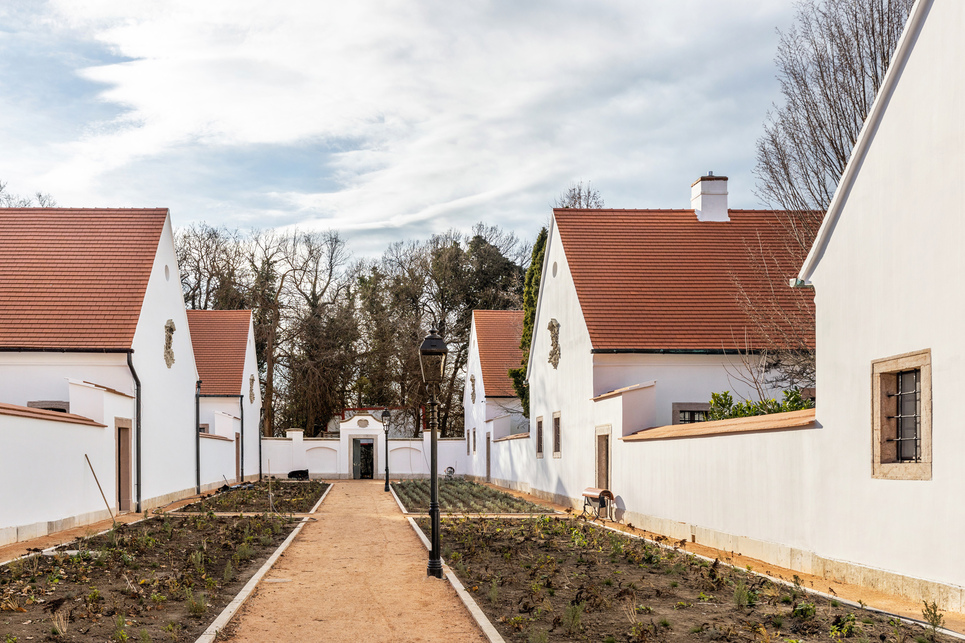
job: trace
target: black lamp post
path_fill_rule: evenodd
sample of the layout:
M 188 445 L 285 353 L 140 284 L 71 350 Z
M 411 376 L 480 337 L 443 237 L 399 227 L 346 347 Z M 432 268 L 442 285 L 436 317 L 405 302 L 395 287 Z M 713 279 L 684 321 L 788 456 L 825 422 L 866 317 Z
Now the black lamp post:
M 382 411 L 381 416 L 385 438 L 385 481 L 384 492 L 390 492 L 389 483 L 389 450 L 388 446 L 389 428 L 389 422 L 391 415 L 387 408 Z
M 437 392 L 444 378 L 445 364 L 448 351 L 445 340 L 438 334 L 436 328 L 433 328 L 420 347 L 420 361 L 423 379 L 429 394 L 429 422 L 431 447 L 430 470 L 430 506 L 429 510 L 431 523 L 431 549 L 426 574 L 442 579 L 443 575 L 442 563 L 440 555 L 440 510 L 438 501 L 437 450 L 437 433 L 438 429 L 437 406 Z

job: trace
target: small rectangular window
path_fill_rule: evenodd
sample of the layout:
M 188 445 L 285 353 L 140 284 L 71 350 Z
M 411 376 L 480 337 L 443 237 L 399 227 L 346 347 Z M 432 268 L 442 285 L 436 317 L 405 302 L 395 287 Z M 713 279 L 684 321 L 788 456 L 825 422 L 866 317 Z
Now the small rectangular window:
M 553 443 L 554 447 L 553 452 L 554 457 L 561 457 L 561 424 L 560 413 L 554 413 L 553 422 Z
M 872 459 L 873 477 L 897 480 L 931 480 L 932 455 L 931 368 L 930 349 L 874 361 L 872 365 L 873 447 Z
M 543 458 L 543 418 L 541 417 L 536 419 L 536 450 L 537 458 Z
M 475 428 L 473 429 L 472 438 L 472 448 L 473 454 L 475 454 L 477 450 L 477 433 Z
M 709 403 L 672 403 L 672 425 L 682 424 L 686 424 L 706 421 L 710 407 Z
M 209 424 L 201 424 L 199 427 L 199 431 L 200 433 L 204 433 L 206 434 L 210 432 L 209 429 Z

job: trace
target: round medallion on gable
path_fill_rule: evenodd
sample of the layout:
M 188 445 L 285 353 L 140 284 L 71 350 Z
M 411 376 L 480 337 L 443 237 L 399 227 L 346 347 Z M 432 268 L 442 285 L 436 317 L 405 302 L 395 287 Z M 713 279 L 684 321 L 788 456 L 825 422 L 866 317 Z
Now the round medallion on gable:
M 359 419 L 357 425 L 358 423 L 358 427 L 362 428 L 366 428 L 369 424 L 368 420 L 366 419 Z

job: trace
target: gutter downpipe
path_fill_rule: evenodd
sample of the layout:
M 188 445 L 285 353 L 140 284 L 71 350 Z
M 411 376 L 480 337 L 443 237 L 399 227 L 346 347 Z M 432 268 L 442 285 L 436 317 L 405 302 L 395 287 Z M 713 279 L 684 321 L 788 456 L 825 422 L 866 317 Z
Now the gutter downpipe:
M 127 351 L 127 364 L 135 384 L 135 463 L 136 471 L 135 475 L 136 495 L 136 512 L 141 514 L 142 506 L 141 443 L 142 429 L 141 414 L 141 383 L 133 364 L 132 358 L 133 348 Z
M 243 483 L 245 479 L 245 473 L 244 464 L 245 460 L 244 439 L 245 435 L 244 430 L 244 396 L 239 394 L 240 418 L 241 428 L 240 437 L 241 441 L 240 450 L 240 478 L 239 483 Z
M 194 431 L 196 435 L 196 494 L 200 494 L 201 481 L 200 470 L 200 399 L 201 395 L 200 393 L 202 381 L 197 379 L 196 386 L 196 418 Z

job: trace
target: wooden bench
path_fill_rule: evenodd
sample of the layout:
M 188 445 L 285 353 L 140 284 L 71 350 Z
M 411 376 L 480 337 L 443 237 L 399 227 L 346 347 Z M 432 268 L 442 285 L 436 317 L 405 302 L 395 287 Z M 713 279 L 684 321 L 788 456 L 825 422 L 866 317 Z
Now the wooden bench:
M 614 496 L 610 490 L 598 488 L 588 487 L 582 493 L 584 500 L 583 511 L 580 517 L 587 518 L 591 520 L 613 520 L 612 514 L 613 510 Z

